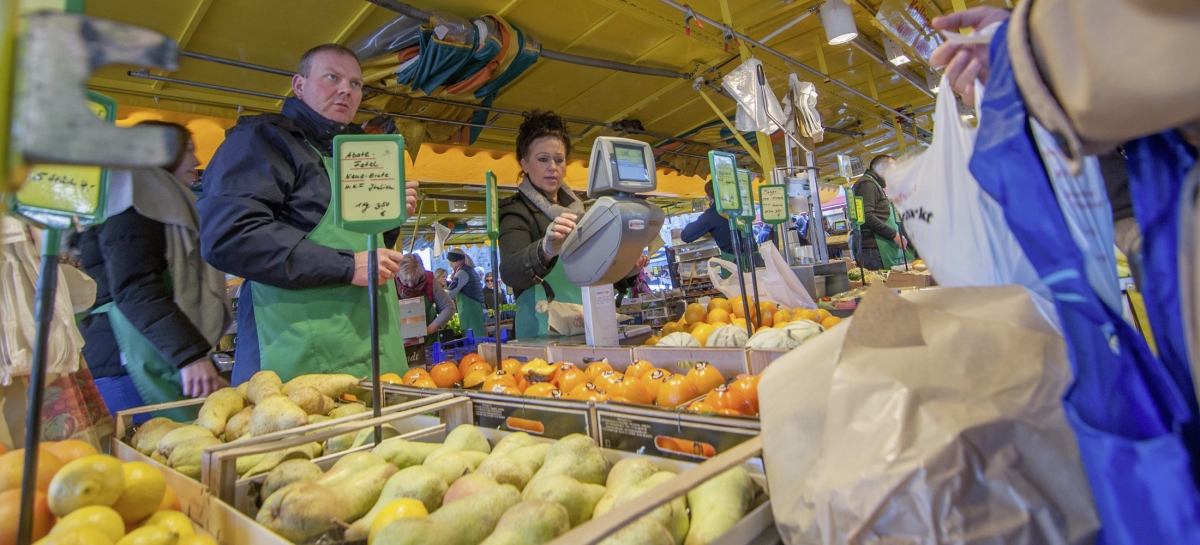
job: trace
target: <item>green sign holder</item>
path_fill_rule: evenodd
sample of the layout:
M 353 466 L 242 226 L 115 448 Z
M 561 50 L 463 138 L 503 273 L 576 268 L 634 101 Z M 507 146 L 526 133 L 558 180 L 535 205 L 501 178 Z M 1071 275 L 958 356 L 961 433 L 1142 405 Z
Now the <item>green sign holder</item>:
M 487 170 L 485 174 L 486 216 L 487 234 L 491 248 L 493 283 L 493 307 L 491 311 L 495 326 L 495 338 L 497 367 L 502 360 L 502 335 L 500 301 L 500 279 L 498 267 L 499 259 L 498 239 L 499 233 L 499 215 L 498 211 L 499 203 L 497 178 L 491 170 Z
M 754 261 L 753 223 L 755 218 L 754 202 L 751 188 L 754 174 L 748 169 L 738 169 L 738 187 L 742 202 L 742 216 L 738 219 L 742 224 L 746 246 L 743 251 L 747 259 L 751 277 L 751 281 L 755 304 L 761 304 L 757 282 L 756 268 Z
M 370 332 L 374 417 L 381 417 L 382 391 L 380 385 L 380 368 L 378 307 L 379 285 L 374 284 L 379 276 L 378 249 L 381 233 L 399 227 L 407 220 L 404 162 L 404 138 L 399 135 L 337 135 L 333 143 L 333 155 L 331 207 L 336 225 L 346 230 L 367 235 Z M 382 426 L 376 426 L 374 435 L 376 446 L 383 440 Z
M 715 151 L 709 151 L 709 160 L 713 186 L 714 202 L 718 212 L 733 217 L 741 216 L 742 210 L 740 195 L 738 188 L 737 169 L 736 158 L 732 153 Z
M 774 225 L 784 223 L 791 218 L 788 212 L 787 193 L 787 186 L 780 184 L 765 184 L 759 187 L 759 201 L 763 222 Z

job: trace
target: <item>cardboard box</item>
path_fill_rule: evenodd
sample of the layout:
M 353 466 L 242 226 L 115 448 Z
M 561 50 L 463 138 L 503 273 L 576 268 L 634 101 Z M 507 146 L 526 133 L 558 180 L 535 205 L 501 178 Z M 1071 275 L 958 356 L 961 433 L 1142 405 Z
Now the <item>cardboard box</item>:
M 894 289 L 905 288 L 924 288 L 932 285 L 932 275 L 907 272 L 891 272 L 885 285 L 890 288 Z
M 749 351 L 749 365 L 750 373 L 756 375 L 761 374 L 770 363 L 789 352 L 786 350 L 757 350 L 753 349 Z
M 399 302 L 401 327 L 402 337 L 406 339 L 418 338 L 422 338 L 427 334 L 425 316 L 425 308 L 423 298 L 417 297 L 418 298 L 401 299 Z
M 699 415 L 624 404 L 601 404 L 596 407 L 598 436 L 601 447 L 635 453 L 695 462 L 711 458 L 759 435 L 760 425 L 758 419 L 723 416 Z

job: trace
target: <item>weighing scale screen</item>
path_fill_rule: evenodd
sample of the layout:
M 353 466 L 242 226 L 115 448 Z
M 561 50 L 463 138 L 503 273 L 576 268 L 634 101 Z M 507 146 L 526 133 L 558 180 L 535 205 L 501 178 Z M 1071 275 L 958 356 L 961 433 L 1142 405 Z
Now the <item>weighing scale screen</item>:
M 647 169 L 643 148 L 619 144 L 613 144 L 618 176 L 621 182 L 650 185 L 650 174 Z

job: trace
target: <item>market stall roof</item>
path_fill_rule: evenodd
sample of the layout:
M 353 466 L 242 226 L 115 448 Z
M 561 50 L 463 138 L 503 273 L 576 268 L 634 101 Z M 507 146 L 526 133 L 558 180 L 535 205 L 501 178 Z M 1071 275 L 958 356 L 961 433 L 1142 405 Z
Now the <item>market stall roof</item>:
M 543 57 L 500 89 L 492 107 L 513 111 L 550 108 L 569 118 L 577 156 L 584 158 L 595 136 L 621 134 L 649 141 L 661 151 L 660 164 L 691 174 L 708 149 L 706 145 L 685 145 L 665 137 L 696 138 L 721 147 L 737 147 L 729 131 L 710 130 L 719 119 L 700 94 L 705 93 L 728 116 L 734 116 L 735 103 L 718 92 L 720 77 L 739 64 L 736 43 L 730 45 L 712 25 L 684 27 L 684 14 L 661 0 L 411 0 L 406 3 L 423 10 L 441 10 L 466 19 L 492 14 L 540 41 L 545 50 L 682 73 L 689 78 L 669 78 L 554 61 Z M 892 0 L 852 0 L 851 5 L 860 35 L 853 45 L 828 45 L 818 17 L 807 16 L 821 6 L 818 0 L 693 0 L 689 5 L 698 13 L 719 19 L 726 4 L 735 29 L 804 64 L 828 74 L 829 82 L 756 49 L 752 52 L 764 62 L 772 89 L 779 95 L 793 69 L 819 87 L 819 108 L 828 131 L 817 152 L 822 176 L 836 172 L 836 153 L 850 153 L 868 160 L 873 154 L 899 152 L 895 109 L 916 120 L 903 125 L 905 148 L 912 150 L 930 127 L 931 95 L 915 81 L 930 70 L 910 49 L 911 64 L 895 69 L 880 55 L 883 30 L 874 14 Z M 293 70 L 303 50 L 323 42 L 347 43 L 369 34 L 397 16 L 394 12 L 363 0 L 108 0 L 87 2 L 86 13 L 159 30 L 179 41 L 182 51 L 284 70 Z M 180 69 L 171 73 L 128 74 L 128 67 L 108 67 L 95 74 L 89 85 L 126 105 L 171 110 L 228 119 L 247 113 L 277 111 L 290 88 L 287 76 L 203 60 L 194 56 L 182 58 Z M 491 111 L 474 147 L 511 152 L 520 117 Z M 418 100 L 392 101 L 387 111 L 460 123 L 470 122 L 471 109 Z M 951 10 L 951 0 L 912 0 L 898 4 L 929 17 Z M 421 121 L 427 142 L 442 144 L 460 126 Z M 966 5 L 1001 4 L 998 0 L 967 0 Z M 255 95 L 180 82 L 200 83 L 259 94 Z M 706 79 L 699 92 L 691 87 L 695 75 Z M 782 144 L 776 143 L 776 155 L 782 157 Z M 837 86 L 840 81 L 860 95 Z M 172 77 L 168 82 L 144 77 Z

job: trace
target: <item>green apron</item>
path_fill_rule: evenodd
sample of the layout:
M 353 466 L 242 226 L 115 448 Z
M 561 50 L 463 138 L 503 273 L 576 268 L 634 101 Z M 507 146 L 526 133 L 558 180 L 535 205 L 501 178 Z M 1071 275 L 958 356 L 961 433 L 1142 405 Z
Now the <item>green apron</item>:
M 260 354 L 260 369 L 276 372 L 284 382 L 303 374 L 329 374 L 342 373 L 364 378 L 371 375 L 370 318 L 367 288 L 351 285 L 333 285 L 307 289 L 289 290 L 252 281 L 252 296 Z M 394 282 L 378 286 L 380 373 L 407 373 L 407 364 L 400 327 L 398 298 Z M 328 209 L 316 228 L 305 237 L 308 241 L 324 246 L 357 253 L 367 250 L 367 236 L 342 229 L 335 224 L 332 211 Z M 323 161 L 332 184 L 331 158 L 322 156 Z M 378 247 L 387 248 L 379 239 Z
M 143 401 L 148 405 L 156 405 L 184 400 L 180 370 L 164 359 L 146 337 L 120 312 L 115 304 L 111 302 L 94 309 L 93 314 L 107 314 L 119 348 L 122 363 Z M 177 422 L 190 422 L 196 418 L 198 407 L 184 408 L 156 411 L 155 416 L 167 417 Z
M 426 321 L 424 322 L 428 325 L 433 323 L 436 319 L 438 314 L 436 306 L 431 299 L 423 295 L 422 298 L 424 300 Z M 437 332 L 430 334 L 425 335 L 423 345 L 426 346 L 431 346 L 436 342 L 438 337 Z
M 487 335 L 484 317 L 483 304 L 467 296 L 460 291 L 455 297 L 456 306 L 459 317 L 459 324 L 465 338 L 467 330 L 471 330 L 474 337 L 484 337 Z
M 901 250 L 898 245 L 894 240 L 881 237 L 872 233 L 876 241 L 882 259 L 883 265 L 885 270 L 890 270 L 893 266 L 902 265 L 907 262 L 911 264 L 915 258 L 910 250 Z M 899 228 L 896 219 L 894 206 L 888 199 L 889 215 L 885 223 L 894 230 L 899 232 Z M 870 180 L 879 187 L 880 193 L 884 192 L 882 187 L 875 179 Z
M 516 302 L 514 333 L 515 339 L 523 339 L 540 337 L 548 335 L 548 314 L 537 312 L 536 307 L 537 303 L 546 299 L 544 287 L 538 285 L 521 293 Z M 566 303 L 582 304 L 582 289 L 569 281 L 560 262 L 557 262 L 550 272 L 542 281 L 550 285 L 555 301 Z

